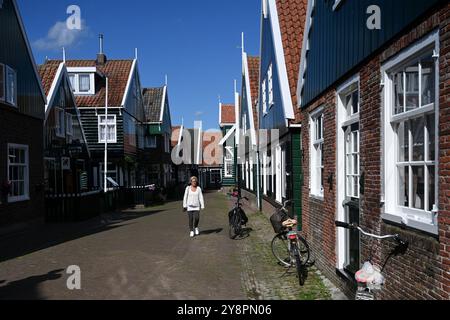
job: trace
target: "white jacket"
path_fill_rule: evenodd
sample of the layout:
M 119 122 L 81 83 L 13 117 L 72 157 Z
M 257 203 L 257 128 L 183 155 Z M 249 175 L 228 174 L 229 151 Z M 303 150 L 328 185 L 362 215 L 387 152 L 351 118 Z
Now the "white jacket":
M 188 186 L 185 191 L 183 203 L 183 208 L 187 209 L 188 213 L 190 211 L 199 211 L 205 209 L 205 207 L 203 195 L 202 191 L 200 187 L 197 187 L 197 191 L 195 192 L 191 191 L 191 186 Z

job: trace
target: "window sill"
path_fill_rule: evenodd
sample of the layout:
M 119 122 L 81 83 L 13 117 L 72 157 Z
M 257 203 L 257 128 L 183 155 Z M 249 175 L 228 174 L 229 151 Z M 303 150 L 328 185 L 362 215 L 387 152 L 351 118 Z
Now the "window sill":
M 427 233 L 435 236 L 439 235 L 439 230 L 437 225 L 434 225 L 427 223 L 415 220 L 409 219 L 405 225 L 405 223 L 402 217 L 402 216 L 389 213 L 384 213 L 383 215 L 382 213 L 382 218 L 385 222 L 400 225 L 409 229 L 415 230 Z
M 28 201 L 30 200 L 30 197 L 26 196 L 25 197 L 9 198 L 8 199 L 8 203 L 16 203 Z
M 325 198 L 324 200 L 324 195 L 320 195 L 310 194 L 310 198 L 316 200 L 324 202 Z

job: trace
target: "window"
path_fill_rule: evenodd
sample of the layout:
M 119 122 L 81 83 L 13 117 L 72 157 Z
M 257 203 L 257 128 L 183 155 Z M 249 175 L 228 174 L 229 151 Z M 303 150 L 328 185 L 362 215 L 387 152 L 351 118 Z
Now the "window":
M 55 133 L 57 137 L 61 137 L 61 138 L 65 137 L 65 120 L 66 122 L 65 114 L 64 110 L 60 108 L 55 108 Z
M 439 37 L 437 33 L 433 33 L 419 42 L 401 55 L 388 62 L 382 69 L 385 80 L 384 96 L 385 106 L 385 118 L 384 165 L 385 219 L 401 222 L 414 228 L 437 234 L 438 184 L 438 155 L 436 151 L 438 147 L 438 102 L 436 98 L 438 90 L 438 61 L 437 57 Z
M 359 198 L 360 163 L 359 148 L 360 135 L 359 134 L 359 126 L 360 125 L 356 124 L 348 127 L 345 133 L 346 171 L 345 169 L 346 179 L 346 196 L 349 198 Z
M 99 143 L 117 143 L 117 139 L 116 130 L 117 132 L 116 123 L 116 116 L 114 115 L 108 115 L 107 119 L 105 115 L 98 117 L 99 125 Z
M 0 64 L 0 101 L 5 101 L 5 66 L 2 64 Z
M 75 81 L 75 76 L 74 74 L 70 74 L 69 77 L 70 82 L 72 90 L 75 91 L 75 87 L 76 89 L 75 84 L 76 86 Z
M 14 106 L 18 105 L 17 104 L 17 77 L 16 72 L 12 69 L 10 67 L 6 66 L 6 75 L 5 79 L 6 93 L 6 102 Z
M 263 114 L 267 114 L 267 99 L 266 84 L 266 80 L 264 79 L 262 83 L 262 102 Z
M 155 136 L 146 136 L 145 139 L 145 148 L 148 148 L 153 149 L 157 148 L 157 137 Z
M 29 170 L 28 147 L 23 145 L 9 144 L 8 147 L 8 180 L 10 183 L 10 192 L 8 200 L 10 202 L 15 202 L 27 200 L 29 199 Z
M 90 91 L 90 76 L 88 75 L 79 75 L 79 91 L 85 93 Z
M 210 172 L 210 183 L 212 184 L 221 183 L 221 170 L 219 169 L 212 169 Z
M 324 166 L 323 152 L 324 138 L 324 126 L 323 128 L 324 121 L 324 117 L 323 113 L 319 112 L 311 116 L 311 194 L 316 196 L 323 197 L 324 190 L 323 186 Z
M 233 147 L 227 147 L 225 148 L 226 152 L 225 154 L 224 169 L 224 176 L 228 178 L 229 178 L 233 177 L 234 161 L 234 154 Z
M 66 116 L 66 133 L 71 136 L 73 135 L 73 118 L 72 114 L 67 113 Z
M 69 79 L 74 93 L 78 95 L 88 95 L 95 94 L 95 74 L 93 73 L 69 73 Z
M 274 103 L 273 90 L 273 68 L 271 63 L 268 70 L 268 76 L 267 74 L 268 82 L 268 86 L 269 104 L 269 108 L 271 108 Z

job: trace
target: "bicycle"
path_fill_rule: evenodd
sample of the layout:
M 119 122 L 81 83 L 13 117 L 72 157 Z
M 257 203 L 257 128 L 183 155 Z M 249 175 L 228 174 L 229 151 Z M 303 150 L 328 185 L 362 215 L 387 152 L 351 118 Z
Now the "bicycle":
M 375 300 L 375 293 L 382 291 L 382 289 L 385 283 L 385 279 L 382 274 L 389 260 L 393 255 L 404 254 L 408 250 L 409 243 L 401 238 L 398 234 L 392 235 L 385 235 L 383 236 L 372 234 L 363 230 L 358 224 L 354 223 L 353 224 L 337 221 L 336 222 L 336 226 L 350 230 L 357 230 L 363 235 L 367 237 L 379 240 L 387 240 L 392 239 L 398 244 L 388 256 L 382 268 L 377 265 L 372 264 L 372 252 L 369 258 L 364 264 L 361 270 L 360 270 L 354 275 L 357 282 L 357 289 L 355 297 L 355 300 Z
M 240 197 L 238 193 L 229 194 L 231 193 L 227 194 L 232 197 L 236 198 L 235 206 L 229 213 L 229 235 L 230 239 L 234 240 L 245 236 L 243 227 L 248 223 L 248 219 L 243 209 L 242 210 L 241 200 L 244 199 L 248 201 L 248 197 Z
M 271 218 L 271 222 L 276 234 L 272 241 L 271 245 L 272 253 L 281 265 L 288 268 L 288 270 L 295 266 L 297 270 L 297 274 L 300 286 L 304 286 L 307 276 L 307 268 L 310 257 L 310 249 L 306 240 L 298 232 L 293 230 L 297 225 L 297 221 L 290 218 L 286 206 L 293 201 L 284 201 L 283 207 L 274 214 Z

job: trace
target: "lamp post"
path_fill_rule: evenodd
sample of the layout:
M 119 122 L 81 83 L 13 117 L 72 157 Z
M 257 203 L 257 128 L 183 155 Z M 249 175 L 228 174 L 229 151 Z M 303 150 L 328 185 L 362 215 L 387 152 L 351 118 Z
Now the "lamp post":
M 106 77 L 106 87 L 105 108 L 105 133 L 104 138 L 105 136 L 104 156 L 104 193 L 107 193 L 108 188 L 107 187 L 107 183 L 108 163 L 108 150 L 107 152 L 108 144 L 108 98 L 109 90 L 108 83 L 109 79 L 110 78 Z

